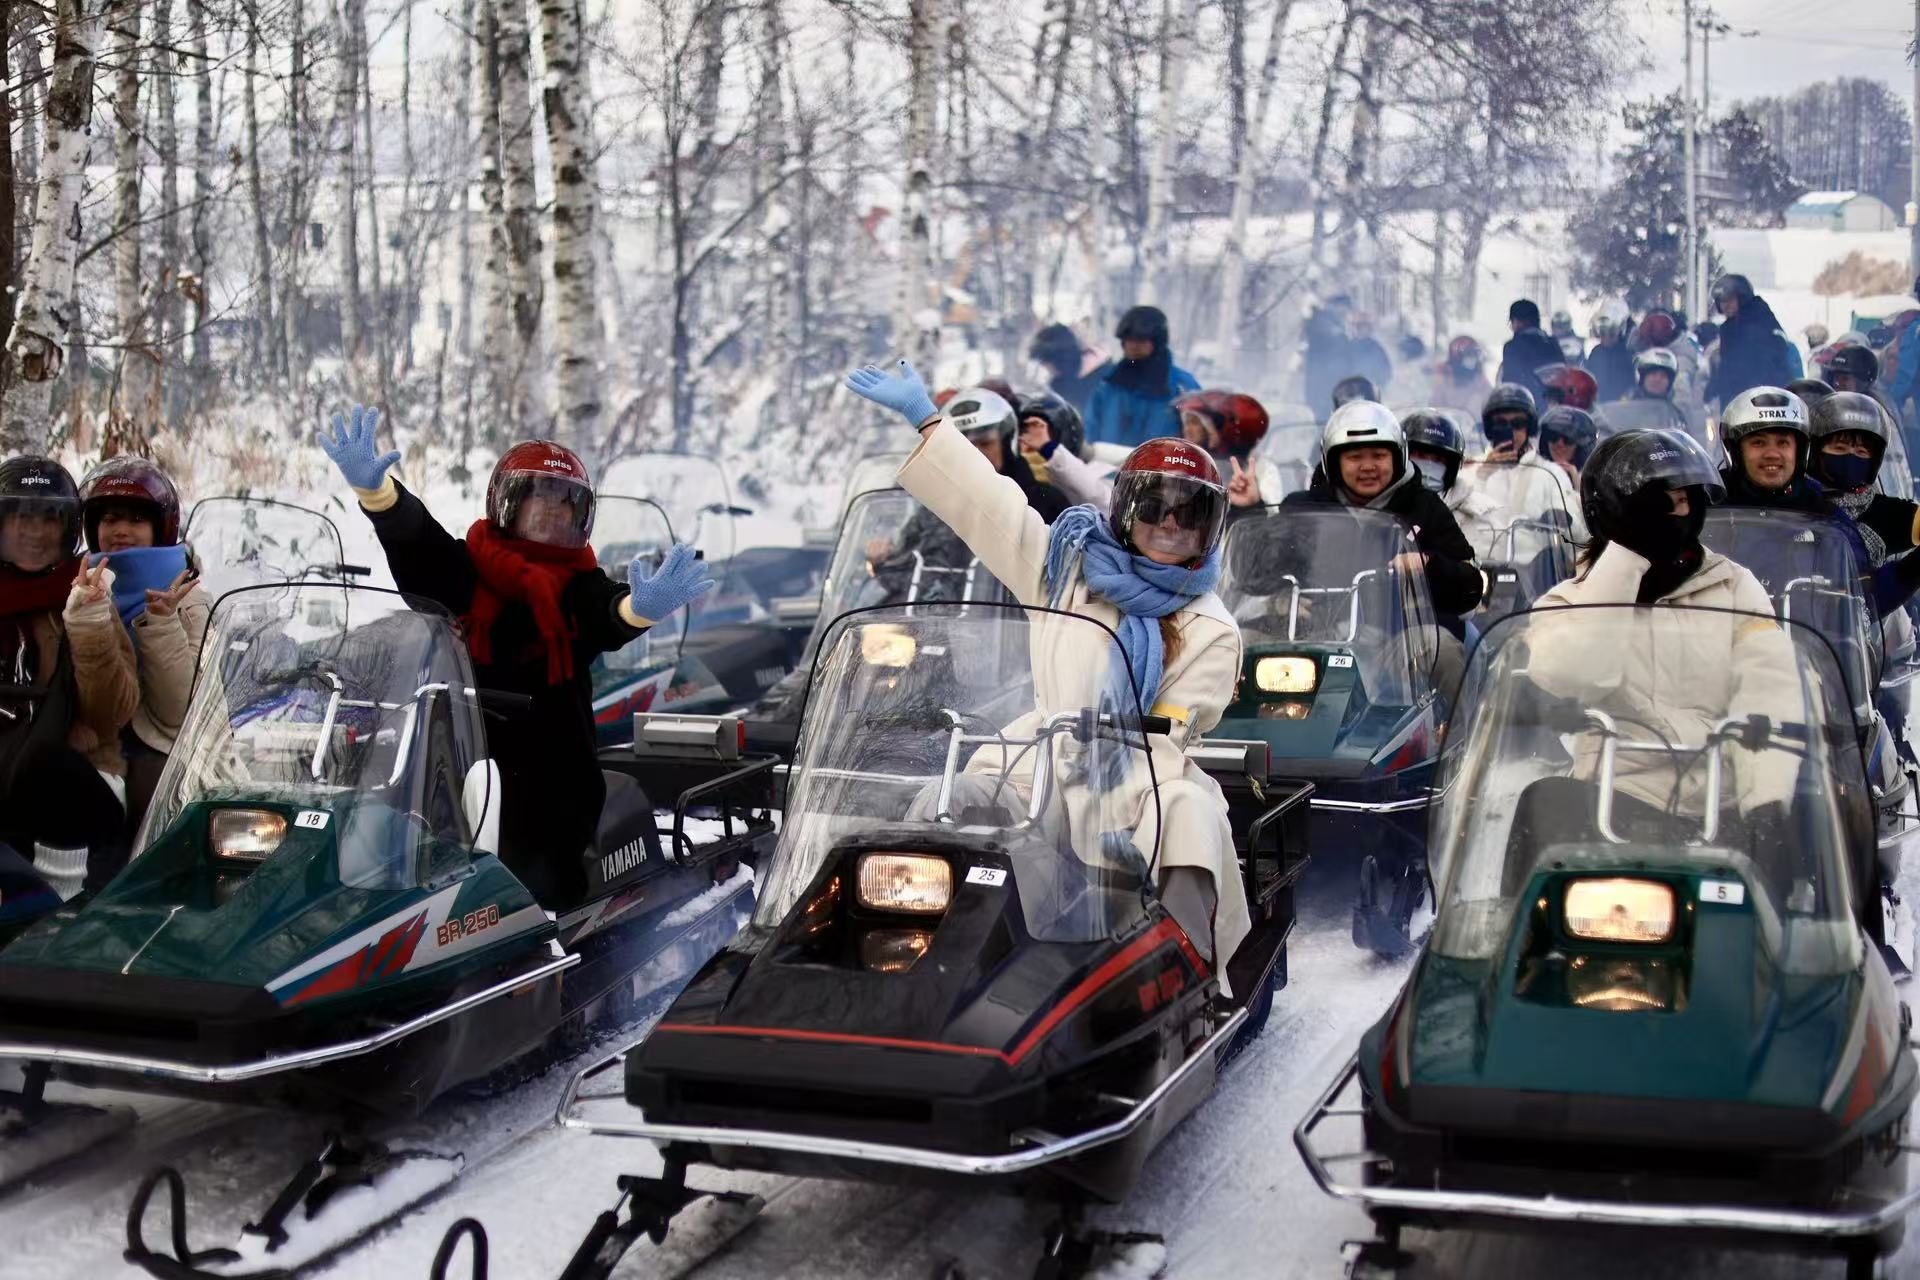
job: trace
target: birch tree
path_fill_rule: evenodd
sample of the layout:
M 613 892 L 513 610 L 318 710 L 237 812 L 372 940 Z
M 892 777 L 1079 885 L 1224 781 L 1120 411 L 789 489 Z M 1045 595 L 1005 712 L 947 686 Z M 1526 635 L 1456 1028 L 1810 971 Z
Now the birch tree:
M 360 259 L 358 240 L 359 176 L 357 163 L 358 75 L 361 62 L 357 47 L 357 33 L 365 29 L 361 13 L 365 0 L 342 0 L 336 12 L 336 60 L 335 127 L 340 137 L 337 212 L 338 300 L 342 356 L 350 364 L 362 354 L 364 323 L 361 304 Z
M 909 75 L 905 168 L 900 226 L 900 277 L 894 328 L 903 349 L 919 368 L 930 371 L 938 346 L 941 295 L 939 282 L 934 275 L 931 222 L 932 166 L 937 66 L 934 46 L 939 20 L 939 0 L 909 0 Z
M 118 9 L 113 18 L 113 57 L 117 67 L 114 102 L 115 125 L 114 226 L 118 233 L 112 242 L 116 316 L 120 348 L 119 375 L 120 411 L 139 416 L 145 407 L 148 382 L 144 351 L 145 315 L 141 237 L 142 118 L 140 108 L 140 13 L 135 4 Z
M 486 223 L 487 242 L 483 361 L 488 401 L 499 412 L 516 418 L 521 401 L 522 356 L 515 338 L 512 310 L 514 268 L 511 237 L 506 214 L 501 152 L 502 89 L 497 15 L 493 0 L 480 0 L 482 72 L 477 103 L 479 168 L 477 176 Z
M 541 0 L 542 35 L 546 66 L 544 105 L 551 160 L 554 195 L 552 207 L 556 391 L 560 437 L 590 451 L 599 445 L 603 354 L 595 278 L 597 206 L 593 158 L 586 129 L 586 103 L 590 100 L 579 0 Z
M 533 146 L 533 120 L 528 68 L 530 50 L 526 0 L 493 0 L 499 92 L 502 171 L 508 240 L 509 296 L 518 390 L 529 409 L 521 417 L 537 415 L 542 401 L 538 379 L 527 375 L 538 366 L 542 296 L 541 259 Z
M 1151 302 L 1164 297 L 1169 253 L 1169 230 L 1173 200 L 1172 160 L 1178 137 L 1178 105 L 1182 99 L 1199 0 L 1163 0 L 1162 56 L 1152 159 L 1148 177 L 1148 217 L 1144 248 L 1142 300 Z
M 1246 283 L 1246 239 L 1258 177 L 1258 162 L 1265 149 L 1265 127 L 1278 74 L 1279 58 L 1293 0 L 1272 0 L 1273 12 L 1256 81 L 1255 97 L 1251 110 L 1245 114 L 1244 136 L 1239 139 L 1228 231 L 1222 253 L 1221 304 L 1217 339 L 1223 353 L 1237 366 L 1243 338 L 1241 321 Z
M 214 112 L 212 66 L 210 56 L 205 0 L 186 0 L 189 17 L 190 51 L 194 61 L 195 104 L 193 154 L 193 203 L 190 218 L 194 286 L 189 295 L 192 305 L 191 333 L 192 367 L 197 377 L 206 375 L 212 354 L 207 291 L 212 265 L 211 207 L 213 199 L 213 168 Z
M 256 16 L 247 14 L 246 56 L 242 95 L 246 141 L 245 159 L 254 251 L 254 321 L 249 335 L 255 368 L 277 366 L 272 247 L 261 159 L 261 134 L 258 98 L 259 94 L 261 34 Z M 300 235 L 300 227 L 290 227 L 289 256 L 295 251 Z

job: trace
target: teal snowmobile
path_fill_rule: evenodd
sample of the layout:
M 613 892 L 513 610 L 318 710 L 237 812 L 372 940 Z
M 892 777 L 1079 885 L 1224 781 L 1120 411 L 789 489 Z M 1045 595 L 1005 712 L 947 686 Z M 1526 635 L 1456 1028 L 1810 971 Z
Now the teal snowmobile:
M 0 1059 L 25 1064 L 27 1085 L 13 1106 L 55 1126 L 61 1109 L 43 1101 L 48 1081 L 319 1112 L 358 1131 L 416 1113 L 450 1090 L 528 1061 L 630 1011 L 731 936 L 752 900 L 751 861 L 773 828 L 766 811 L 772 758 L 742 759 L 737 737 L 649 742 L 601 755 L 608 791 L 593 848 L 534 854 L 583 858 L 589 887 L 584 901 L 541 905 L 501 857 L 499 769 L 489 758 L 483 714 L 510 720 L 526 699 L 477 689 L 453 620 L 435 606 L 380 589 L 284 583 L 242 590 L 216 604 L 190 709 L 127 868 L 102 890 L 53 910 L 0 953 Z M 341 1142 L 307 1166 L 259 1224 L 271 1261 L 296 1209 L 325 1200 L 344 1168 L 361 1181 L 401 1161 L 370 1142 Z M 672 952 L 680 965 L 649 965 Z
M 1270 748 L 1273 776 L 1311 781 L 1312 844 L 1321 866 L 1316 879 L 1359 877 L 1352 927 L 1355 943 L 1392 956 L 1410 947 L 1409 922 L 1427 893 L 1423 859 L 1425 810 L 1445 712 L 1431 677 L 1439 635 L 1422 574 L 1408 571 L 1414 546 L 1403 524 L 1386 513 L 1321 506 L 1287 506 L 1234 521 L 1226 534 L 1220 595 L 1242 629 L 1244 665 L 1238 691 L 1216 731 L 1224 738 L 1261 740 Z
M 1555 1237 L 1623 1229 L 1845 1255 L 1849 1276 L 1863 1280 L 1897 1243 L 1920 1191 L 1908 1184 L 1908 1116 L 1920 1077 L 1908 1040 L 1910 1021 L 1882 957 L 1873 812 L 1847 678 L 1832 646 L 1809 628 L 1769 616 L 1677 607 L 1595 606 L 1538 610 L 1495 623 L 1475 649 L 1436 789 L 1430 846 L 1441 899 L 1433 931 L 1405 986 L 1295 1130 L 1296 1144 L 1322 1190 L 1366 1207 L 1381 1235 L 1361 1248 L 1352 1275 L 1386 1275 L 1407 1264 L 1403 1228 L 1539 1230 Z

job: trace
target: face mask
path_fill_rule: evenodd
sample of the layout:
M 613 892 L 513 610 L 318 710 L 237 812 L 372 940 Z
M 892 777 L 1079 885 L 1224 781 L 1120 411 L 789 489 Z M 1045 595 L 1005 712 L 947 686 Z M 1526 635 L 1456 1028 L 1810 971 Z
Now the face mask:
M 1464 371 L 1471 373 L 1479 368 L 1482 358 L 1476 353 L 1468 353 L 1462 355 L 1457 362 L 1459 367 Z
M 1872 482 L 1877 472 L 1877 467 L 1874 460 L 1851 454 L 1831 454 L 1823 453 L 1819 456 L 1819 470 L 1821 478 L 1842 491 L 1852 492 L 1862 489 Z
M 1437 460 L 1417 458 L 1412 461 L 1419 474 L 1423 485 L 1429 490 L 1435 493 L 1445 493 L 1447 465 Z

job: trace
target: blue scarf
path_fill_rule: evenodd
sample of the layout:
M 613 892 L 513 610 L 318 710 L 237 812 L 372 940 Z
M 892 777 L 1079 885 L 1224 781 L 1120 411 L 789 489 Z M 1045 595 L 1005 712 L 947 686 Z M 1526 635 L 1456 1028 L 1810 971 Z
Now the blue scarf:
M 1132 707 L 1136 688 L 1141 707 L 1152 708 L 1164 675 L 1164 647 L 1157 620 L 1176 612 L 1216 587 L 1221 573 L 1217 548 L 1198 567 L 1159 564 L 1119 543 L 1105 516 L 1090 504 L 1071 507 L 1054 521 L 1044 568 L 1050 605 L 1057 607 L 1065 593 L 1076 557 L 1090 593 L 1117 608 L 1122 615 L 1117 633 L 1122 662 L 1112 667 L 1109 695 L 1114 707 Z
M 105 558 L 114 576 L 112 598 L 123 623 L 134 636 L 134 622 L 146 607 L 146 590 L 165 590 L 180 573 L 188 568 L 186 545 L 177 544 L 94 554 L 88 557 L 89 565 L 95 565 Z

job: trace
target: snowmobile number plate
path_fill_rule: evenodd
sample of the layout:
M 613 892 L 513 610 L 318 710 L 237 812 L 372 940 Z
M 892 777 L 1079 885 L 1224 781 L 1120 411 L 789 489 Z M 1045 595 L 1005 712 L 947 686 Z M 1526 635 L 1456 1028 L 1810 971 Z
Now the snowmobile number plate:
M 1738 881 L 1702 880 L 1699 886 L 1699 902 L 1727 905 L 1740 905 L 1744 903 L 1745 885 Z
M 1345 668 L 1352 667 L 1354 663 L 1353 655 L 1341 654 L 1335 654 L 1328 657 L 1328 667 L 1333 668 Z
M 304 810 L 297 815 L 294 824 L 296 828 L 315 829 L 323 829 L 329 824 L 330 816 L 328 812 L 316 810 Z
M 985 866 L 973 866 L 968 871 L 965 878 L 965 883 L 996 887 L 1005 884 L 1007 873 L 1005 869 Z

